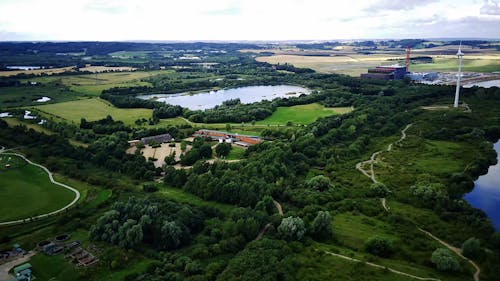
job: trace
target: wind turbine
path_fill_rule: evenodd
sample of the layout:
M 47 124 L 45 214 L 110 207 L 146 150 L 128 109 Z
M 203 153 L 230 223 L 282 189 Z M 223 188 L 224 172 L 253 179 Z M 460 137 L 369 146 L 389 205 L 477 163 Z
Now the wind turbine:
M 461 76 L 462 60 L 464 55 L 461 50 L 461 41 L 460 44 L 458 51 L 456 55 L 457 55 L 459 67 L 458 68 L 458 73 L 456 86 L 456 90 L 454 102 L 454 107 L 457 108 L 458 108 L 459 100 L 460 84 L 461 80 Z

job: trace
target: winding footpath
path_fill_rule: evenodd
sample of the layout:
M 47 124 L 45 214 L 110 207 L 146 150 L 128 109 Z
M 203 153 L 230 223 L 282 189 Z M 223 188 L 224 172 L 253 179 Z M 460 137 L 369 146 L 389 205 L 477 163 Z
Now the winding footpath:
M 259 233 L 255 239 L 254 239 L 255 241 L 260 240 L 267 231 L 272 224 L 271 223 L 267 223 L 264 227 Z M 282 216 L 283 216 L 283 212 L 281 204 L 277 201 L 273 199 L 272 198 L 273 203 L 277 210 L 279 215 Z
M 377 161 L 377 158 L 379 154 L 381 154 L 385 150 L 379 150 L 381 151 L 374 152 L 371 156 L 369 160 L 363 161 L 356 164 L 356 169 L 366 176 L 367 177 L 374 183 L 379 183 L 376 178 L 375 175 L 374 169 L 374 165 Z M 409 123 L 401 132 L 401 138 L 395 142 L 388 145 L 386 150 L 385 151 L 390 152 L 395 144 L 399 144 L 401 142 L 406 139 L 407 135 L 406 132 L 413 124 Z M 385 198 L 381 198 L 381 203 L 384 210 L 388 212 L 389 208 L 386 203 L 386 199 Z M 363 167 L 369 163 L 370 167 L 369 171 L 366 171 Z
M 467 261 L 474 267 L 476 271 L 473 276 L 475 281 L 480 281 L 480 274 L 481 270 L 477 264 L 473 261 L 463 256 L 460 249 L 452 246 L 444 241 L 440 239 L 431 233 L 420 228 L 417 229 L 422 232 L 428 236 L 435 240 L 444 246 L 449 249 L 460 257 Z M 373 183 L 378 183 L 375 177 L 374 168 L 374 163 L 378 160 L 376 160 L 378 155 L 383 152 L 383 150 L 373 153 L 369 160 L 357 163 L 355 168 L 372 180 Z M 401 138 L 395 142 L 388 145 L 386 151 L 389 152 L 393 149 L 394 144 L 397 144 L 403 141 L 407 136 L 406 132 L 413 124 L 408 124 L 401 132 Z M 403 275 L 407 276 L 421 280 L 438 280 L 440 279 L 427 278 L 423 278 L 409 275 L 405 273 Z M 385 211 L 389 212 L 389 207 L 387 207 L 385 198 L 381 198 L 381 204 Z M 370 166 L 370 170 L 366 171 L 363 167 L 367 164 L 371 165 Z M 352 259 L 347 257 L 336 254 L 328 253 L 333 255 L 345 258 Z M 373 266 L 380 267 L 380 266 L 371 264 L 367 262 L 369 264 Z M 388 269 L 392 272 L 397 273 L 390 269 Z
M 72 206 L 77 203 L 80 198 L 80 192 L 76 189 L 65 184 L 58 182 L 54 180 L 53 175 L 46 167 L 39 164 L 33 162 L 28 159 L 23 155 L 18 153 L 5 153 L 5 149 L 3 146 L 0 152 L 1 155 L 12 155 L 20 157 L 30 164 L 40 168 L 48 174 L 49 178 L 52 183 L 62 187 L 70 190 L 75 193 L 75 197 L 72 202 L 62 208 L 52 212 L 36 216 L 23 219 L 3 222 L 0 222 L 0 226 L 5 226 L 25 223 L 31 220 L 36 220 L 46 218 L 60 213 L 64 211 Z
M 423 228 L 417 228 L 423 233 L 437 241 L 444 246 L 462 258 L 467 261 L 474 267 L 476 271 L 473 276 L 475 281 L 479 281 L 481 279 L 479 278 L 481 270 L 477 264 L 473 261 L 462 255 L 462 251 L 459 248 L 452 246 L 444 241 L 435 236 L 431 233 L 422 229 Z
M 391 272 L 400 275 L 419 280 L 440 281 L 442 279 L 430 278 L 416 276 L 408 273 L 403 272 L 384 266 L 376 264 L 369 262 L 367 262 L 357 259 L 342 255 L 327 251 L 323 251 L 326 253 L 333 256 L 347 260 L 355 262 L 363 263 L 370 266 L 381 269 L 386 269 Z

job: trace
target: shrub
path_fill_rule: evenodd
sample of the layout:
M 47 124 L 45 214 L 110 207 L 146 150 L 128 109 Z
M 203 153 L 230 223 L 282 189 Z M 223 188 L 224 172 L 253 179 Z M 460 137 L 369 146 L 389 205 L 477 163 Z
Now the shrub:
M 461 249 L 464 256 L 469 258 L 472 259 L 479 257 L 481 253 L 480 241 L 477 238 L 471 237 L 462 244 L 462 248 Z
M 394 250 L 394 249 L 393 245 L 391 241 L 385 238 L 379 237 L 373 237 L 366 241 L 364 247 L 366 252 L 367 252 L 376 256 L 383 257 L 387 257 L 391 256 Z
M 304 223 L 302 219 L 298 217 L 286 217 L 288 218 L 284 218 L 278 228 L 278 231 L 281 236 L 282 237 L 287 240 L 301 240 L 303 237 L 305 233 L 305 227 Z
M 447 271 L 454 272 L 460 270 L 460 265 L 456 259 L 450 251 L 444 248 L 437 248 L 432 254 L 431 258 L 431 262 L 435 264 L 437 269 L 441 271 Z

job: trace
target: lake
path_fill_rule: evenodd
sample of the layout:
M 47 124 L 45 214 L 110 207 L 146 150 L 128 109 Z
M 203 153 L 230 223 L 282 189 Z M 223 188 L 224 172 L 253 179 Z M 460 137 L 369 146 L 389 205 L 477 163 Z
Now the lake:
M 311 94 L 310 90 L 302 87 L 289 85 L 278 85 L 276 86 L 251 86 L 225 89 L 214 91 L 207 91 L 193 94 L 189 93 L 163 94 L 143 95 L 137 97 L 143 99 L 152 99 L 174 105 L 179 105 L 194 110 L 203 110 L 215 107 L 217 105 L 221 105 L 223 101 L 239 98 L 243 104 L 258 102 L 264 100 L 272 100 L 276 98 L 292 97 L 296 97 L 302 94 Z
M 8 66 L 5 68 L 12 70 L 28 70 L 41 69 L 41 67 L 39 66 Z
M 494 227 L 498 231 L 500 231 L 500 141 L 497 141 L 494 145 L 495 151 L 496 149 L 498 162 L 496 165 L 490 166 L 487 174 L 479 177 L 475 182 L 473 191 L 465 195 L 464 198 L 471 205 L 476 208 L 483 210 L 488 216 L 492 222 Z
M 488 81 L 485 81 L 477 82 L 469 84 L 464 85 L 463 87 L 466 88 L 470 88 L 474 86 L 482 87 L 486 88 L 495 87 L 500 87 L 500 80 L 492 80 Z

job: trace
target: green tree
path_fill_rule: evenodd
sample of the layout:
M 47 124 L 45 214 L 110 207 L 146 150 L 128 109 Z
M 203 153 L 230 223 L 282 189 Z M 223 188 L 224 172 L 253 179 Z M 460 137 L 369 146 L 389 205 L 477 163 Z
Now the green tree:
M 376 256 L 383 257 L 387 257 L 391 256 L 394 250 L 394 249 L 393 245 L 391 241 L 385 238 L 379 237 L 372 237 L 366 241 L 364 247 L 365 251 Z
M 370 190 L 369 192 L 370 196 L 383 198 L 388 196 L 392 193 L 391 192 L 387 186 L 385 184 L 377 182 L 370 185 Z
M 176 249 L 181 243 L 181 239 L 182 231 L 180 227 L 178 226 L 176 222 L 170 221 L 165 221 L 162 226 L 161 229 L 162 240 L 161 242 L 165 249 Z
M 287 217 L 282 220 L 280 226 L 279 224 L 278 230 L 279 234 L 286 240 L 301 240 L 303 237 L 305 233 L 305 227 L 304 223 L 302 219 L 298 217 Z
M 219 143 L 215 148 L 216 155 L 219 157 L 226 156 L 229 154 L 232 147 L 231 144 L 227 143 Z
M 480 240 L 476 238 L 472 237 L 471 237 L 464 242 L 461 249 L 464 256 L 469 258 L 472 259 L 478 258 L 480 256 L 481 252 Z
M 332 235 L 331 214 L 327 211 L 319 211 L 312 223 L 312 234 L 316 237 L 322 239 L 327 239 L 331 237 Z
M 435 264 L 437 269 L 441 271 L 447 271 L 454 272 L 460 270 L 460 264 L 449 250 L 444 248 L 438 248 L 432 253 L 431 258 L 431 262 Z
M 312 178 L 305 182 L 306 187 L 309 188 L 314 189 L 318 191 L 325 191 L 331 188 L 333 188 L 333 185 L 328 177 L 321 175 L 319 175 Z
M 211 158 L 212 156 L 212 150 L 210 145 L 208 144 L 203 144 L 199 149 L 199 153 L 201 158 Z

